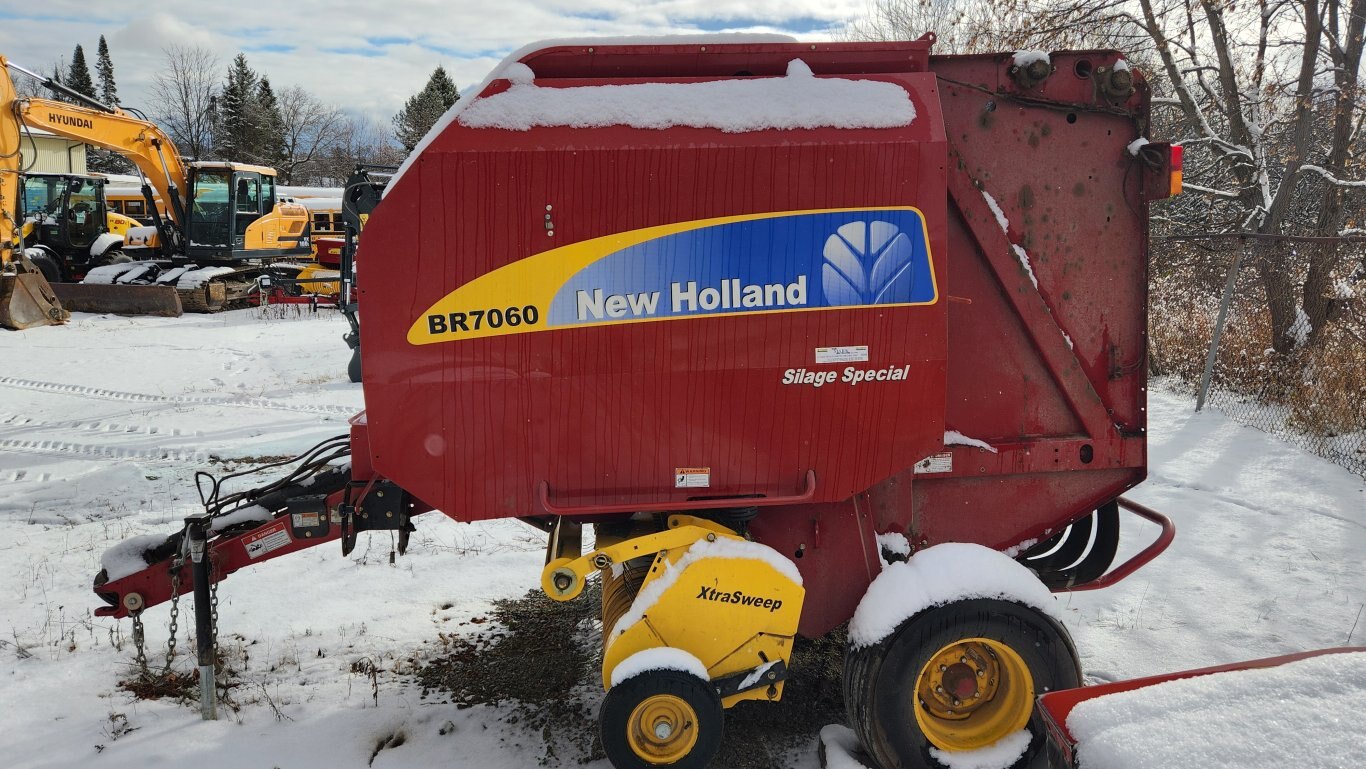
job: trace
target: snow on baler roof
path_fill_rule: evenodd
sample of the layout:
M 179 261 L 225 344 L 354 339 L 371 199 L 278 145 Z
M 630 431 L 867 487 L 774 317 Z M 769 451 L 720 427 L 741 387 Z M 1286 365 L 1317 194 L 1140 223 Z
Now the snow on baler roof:
M 589 52 L 606 47 L 702 45 L 701 50 L 706 51 L 708 45 L 796 44 L 797 40 L 789 36 L 773 34 L 746 34 L 724 33 L 703 35 L 631 36 L 550 39 L 530 44 L 514 51 L 493 68 L 485 79 L 468 92 L 472 97 L 458 100 L 433 126 L 402 163 L 385 190 L 386 195 L 393 190 L 413 163 L 447 128 L 484 99 L 479 97 L 494 81 L 506 79 L 525 86 L 531 69 L 522 63 L 541 52 L 570 47 L 585 47 Z M 855 127 L 893 127 L 908 124 L 914 117 L 914 108 L 903 92 L 905 107 L 900 109 L 909 111 L 906 121 L 882 126 L 860 125 Z M 835 122 L 822 122 L 819 127 L 843 127 Z M 573 123 L 537 123 L 534 125 L 577 125 Z M 789 125 L 794 128 L 807 126 Z M 764 78 L 771 81 L 778 78 Z
M 830 128 L 888 128 L 909 125 L 915 118 L 915 109 L 906 90 L 892 83 L 841 78 L 817 78 L 800 58 L 790 61 L 786 76 L 685 82 L 659 82 L 598 86 L 536 87 L 531 68 L 517 62 L 504 72 L 512 86 L 507 91 L 476 98 L 457 120 L 462 126 L 524 131 L 536 126 L 562 126 L 592 128 L 617 125 L 648 129 L 665 129 L 673 127 L 713 128 L 729 133 L 771 130 Z

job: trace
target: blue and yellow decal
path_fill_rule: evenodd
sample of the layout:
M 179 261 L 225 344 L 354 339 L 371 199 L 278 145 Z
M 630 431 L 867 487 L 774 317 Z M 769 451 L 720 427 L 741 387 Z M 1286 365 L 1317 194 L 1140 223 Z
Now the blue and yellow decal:
M 938 298 L 925 218 L 914 206 L 763 213 L 682 222 L 613 234 L 537 253 L 476 278 L 446 295 L 412 324 L 406 338 L 414 345 L 577 327 L 728 315 L 934 304 Z

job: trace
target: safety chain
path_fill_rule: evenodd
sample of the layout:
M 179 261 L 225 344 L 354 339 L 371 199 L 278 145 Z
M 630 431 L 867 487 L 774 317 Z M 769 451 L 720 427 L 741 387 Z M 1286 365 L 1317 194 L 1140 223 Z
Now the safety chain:
M 169 670 L 176 653 L 179 609 L 180 573 L 184 563 L 183 558 L 177 557 L 172 560 L 171 565 L 172 572 L 171 576 L 172 589 L 169 628 L 169 637 L 167 643 L 167 656 L 164 670 Z
M 217 664 L 218 656 L 218 581 L 213 578 L 213 565 L 210 559 L 207 564 L 208 568 L 206 570 L 209 576 L 210 582 L 211 631 L 211 640 L 215 664 Z M 207 546 L 205 552 L 205 558 L 209 560 L 211 551 Z
M 136 654 L 136 662 L 141 673 L 146 677 L 149 673 L 148 663 L 145 652 L 145 640 L 144 627 L 141 617 L 141 610 L 131 613 L 132 621 L 132 641 L 135 646 Z

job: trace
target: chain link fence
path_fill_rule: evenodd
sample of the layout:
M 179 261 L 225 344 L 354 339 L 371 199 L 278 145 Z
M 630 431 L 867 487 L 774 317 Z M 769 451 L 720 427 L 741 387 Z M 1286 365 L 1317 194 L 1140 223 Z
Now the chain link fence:
M 1211 405 L 1238 421 L 1265 431 L 1366 477 L 1366 277 L 1358 242 L 1338 246 L 1351 249 L 1317 301 L 1320 320 L 1316 325 L 1305 311 L 1305 285 L 1310 269 L 1309 247 L 1287 240 L 1260 241 L 1212 237 L 1199 239 L 1158 241 L 1154 244 L 1150 312 L 1151 367 L 1154 375 L 1167 376 L 1196 395 L 1199 405 Z M 1273 323 L 1273 308 L 1279 315 L 1280 324 Z M 1272 327 L 1283 330 L 1278 341 Z

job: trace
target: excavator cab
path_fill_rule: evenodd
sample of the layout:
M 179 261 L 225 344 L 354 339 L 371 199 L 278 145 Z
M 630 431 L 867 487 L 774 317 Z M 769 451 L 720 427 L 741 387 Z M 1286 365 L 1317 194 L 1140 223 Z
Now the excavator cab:
M 135 220 L 109 209 L 105 194 L 106 179 L 99 176 L 68 174 L 29 174 L 24 176 L 20 191 L 20 217 L 23 245 L 30 250 L 29 257 L 50 282 L 79 280 L 90 268 L 115 261 L 123 261 L 122 249 L 127 229 L 140 224 Z
M 21 211 L 24 245 L 30 248 L 42 248 L 44 253 L 31 257 L 50 282 L 70 279 L 73 271 L 87 267 L 93 259 L 91 249 L 99 237 L 110 229 L 103 191 L 104 181 L 93 177 L 56 174 L 33 174 L 25 176 L 21 194 Z
M 191 209 L 188 213 L 187 256 L 208 259 L 244 259 L 265 256 L 310 256 L 308 213 L 301 205 L 277 204 L 276 173 L 272 168 L 232 163 L 194 163 L 191 172 Z
M 262 214 L 262 179 L 260 174 L 248 172 L 235 173 L 236 185 L 236 192 L 234 196 L 234 249 L 244 249 L 246 233 L 249 226 L 260 218 Z
M 187 241 L 189 256 L 219 256 L 231 252 L 232 242 L 230 220 L 232 209 L 231 169 L 199 169 L 192 175 L 191 204 L 188 213 Z

